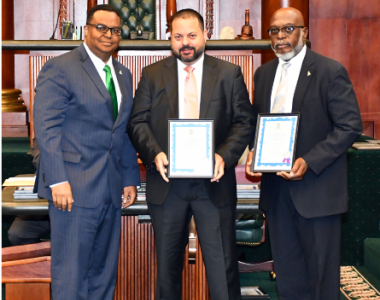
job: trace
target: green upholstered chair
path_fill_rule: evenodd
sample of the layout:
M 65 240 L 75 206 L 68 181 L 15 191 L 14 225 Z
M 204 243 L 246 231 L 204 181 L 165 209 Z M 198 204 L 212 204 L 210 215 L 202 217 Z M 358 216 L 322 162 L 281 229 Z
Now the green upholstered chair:
M 120 12 L 122 25 L 122 30 L 121 39 L 130 39 L 130 31 L 138 31 L 138 26 L 141 25 L 142 31 L 149 32 L 149 39 L 155 39 L 156 18 L 155 13 L 155 0 L 109 0 L 109 4 L 116 8 Z
M 253 215 L 244 215 L 236 224 L 236 233 L 237 245 L 241 246 L 256 247 L 260 246 L 265 241 L 266 219 L 264 214 L 255 214 Z M 251 263 L 243 262 L 239 261 L 239 272 L 245 273 L 256 272 L 260 272 L 264 271 L 269 272 L 270 277 L 273 281 L 276 277 L 273 271 L 273 261 L 265 261 L 257 263 Z

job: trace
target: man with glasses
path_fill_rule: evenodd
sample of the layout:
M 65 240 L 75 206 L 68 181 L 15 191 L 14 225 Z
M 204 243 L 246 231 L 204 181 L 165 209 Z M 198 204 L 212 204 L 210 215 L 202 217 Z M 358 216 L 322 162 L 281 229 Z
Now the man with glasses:
M 280 299 L 303 300 L 339 300 L 340 268 L 340 235 L 341 223 L 340 214 L 347 211 L 348 201 L 346 151 L 362 132 L 362 126 L 358 103 L 346 70 L 339 62 L 313 52 L 305 46 L 308 30 L 304 25 L 302 14 L 294 8 L 284 8 L 275 12 L 272 17 L 269 32 L 273 49 L 278 58 L 258 68 L 254 77 L 255 90 L 254 97 L 254 113 L 283 113 L 300 112 L 300 119 L 294 165 L 290 173 L 284 172 L 260 174 L 250 172 L 253 152 L 249 153 L 245 171 L 252 176 L 262 176 L 260 204 L 260 209 L 266 212 L 277 281 L 277 286 Z
M 120 238 L 121 206 L 126 207 L 132 204 L 136 196 L 136 187 L 140 182 L 136 153 L 126 132 L 126 127 L 133 104 L 132 89 L 132 79 L 130 71 L 115 60 L 112 55 L 119 45 L 121 29 L 121 21 L 118 12 L 110 5 L 98 5 L 88 11 L 84 43 L 69 53 L 47 61 L 41 71 L 37 82 L 34 109 L 35 131 L 41 154 L 36 183 L 39 196 L 49 199 L 49 212 L 51 223 L 51 243 L 52 259 L 51 263 L 52 295 L 54 300 L 82 299 L 101 300 L 113 300 L 116 281 Z

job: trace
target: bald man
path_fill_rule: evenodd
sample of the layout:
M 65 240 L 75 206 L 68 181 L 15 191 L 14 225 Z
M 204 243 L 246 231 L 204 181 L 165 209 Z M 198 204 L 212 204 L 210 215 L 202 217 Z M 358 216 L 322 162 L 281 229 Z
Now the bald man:
M 300 119 L 294 166 L 290 172 L 266 173 L 252 173 L 250 169 L 253 153 L 249 154 L 246 166 L 247 173 L 252 176 L 262 176 L 260 209 L 266 212 L 276 275 L 279 297 L 283 300 L 334 300 L 339 298 L 340 264 L 340 239 L 341 223 L 340 214 L 348 210 L 347 172 L 345 152 L 362 132 L 361 119 L 357 100 L 346 70 L 339 62 L 313 52 L 304 45 L 308 32 L 301 13 L 293 8 L 284 8 L 275 12 L 272 17 L 269 32 L 273 49 L 278 58 L 267 63 L 257 69 L 254 78 L 255 89 L 254 98 L 254 113 L 283 113 L 300 112 Z M 277 98 L 284 87 L 284 96 L 281 102 Z

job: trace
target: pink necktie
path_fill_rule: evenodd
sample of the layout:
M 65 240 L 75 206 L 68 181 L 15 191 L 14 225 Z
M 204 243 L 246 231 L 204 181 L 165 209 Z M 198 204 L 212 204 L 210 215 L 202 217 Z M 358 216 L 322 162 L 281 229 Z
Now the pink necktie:
M 184 104 L 184 118 L 187 119 L 199 119 L 199 112 L 198 97 L 196 81 L 195 75 L 193 74 L 194 68 L 190 66 L 184 68 L 184 70 L 188 73 L 185 80 L 185 90 L 184 97 L 185 95 Z
M 284 63 L 282 67 L 282 73 L 280 81 L 277 90 L 275 98 L 273 102 L 271 113 L 283 113 L 285 108 L 286 99 L 287 95 L 288 87 L 287 68 L 288 68 L 290 64 L 288 63 Z

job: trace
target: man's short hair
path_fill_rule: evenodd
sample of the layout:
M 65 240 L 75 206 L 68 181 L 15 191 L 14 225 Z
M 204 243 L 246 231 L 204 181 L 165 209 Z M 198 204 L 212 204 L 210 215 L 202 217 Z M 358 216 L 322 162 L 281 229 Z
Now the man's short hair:
M 105 4 L 103 5 L 97 5 L 93 7 L 88 11 L 87 15 L 86 24 L 90 23 L 92 19 L 95 12 L 100 11 L 107 11 L 116 13 L 120 19 L 121 21 L 121 16 L 118 10 L 112 6 L 110 5 Z
M 202 31 L 204 31 L 204 21 L 202 16 L 196 11 L 192 9 L 182 9 L 174 14 L 170 25 L 170 30 L 172 33 L 172 25 L 175 19 L 181 18 L 183 19 L 194 18 L 198 19 L 198 21 L 200 25 Z

